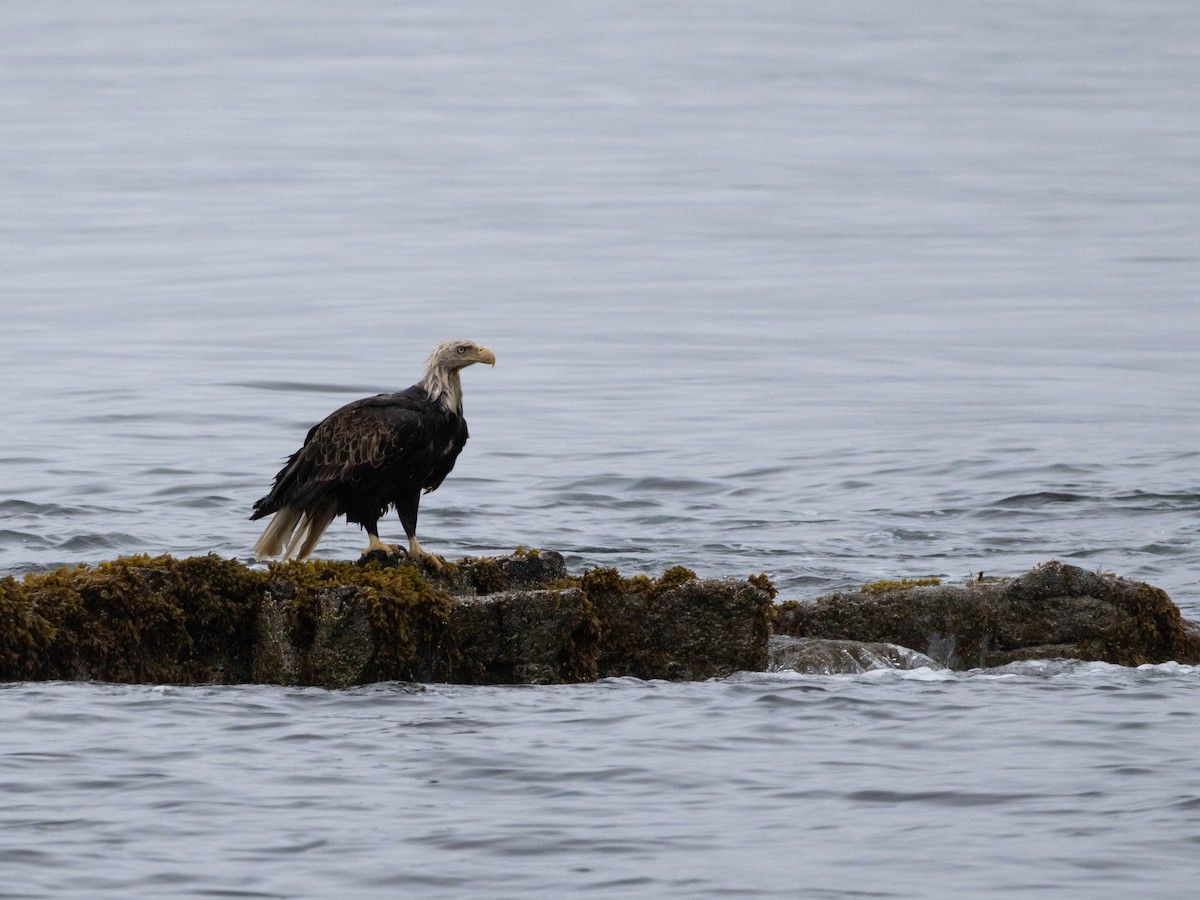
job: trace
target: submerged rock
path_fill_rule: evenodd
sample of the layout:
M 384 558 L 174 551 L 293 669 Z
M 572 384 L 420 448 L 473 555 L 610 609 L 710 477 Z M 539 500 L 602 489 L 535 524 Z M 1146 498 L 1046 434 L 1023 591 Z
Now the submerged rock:
M 949 586 L 899 583 L 868 586 L 860 591 L 837 593 L 808 602 L 781 603 L 774 625 L 777 634 L 899 644 L 920 651 L 949 668 L 992 667 L 1023 659 L 1060 657 L 1103 661 L 1123 665 L 1177 661 L 1200 662 L 1200 643 L 1196 632 L 1162 590 L 1149 585 L 1050 561 L 1017 578 Z
M 799 638 L 786 635 L 772 635 L 769 644 L 770 658 L 768 671 L 793 671 L 805 674 L 834 675 L 858 674 L 878 669 L 909 670 L 922 668 L 939 669 L 946 668 L 927 655 L 894 644 L 881 642 L 865 642 L 816 638 Z

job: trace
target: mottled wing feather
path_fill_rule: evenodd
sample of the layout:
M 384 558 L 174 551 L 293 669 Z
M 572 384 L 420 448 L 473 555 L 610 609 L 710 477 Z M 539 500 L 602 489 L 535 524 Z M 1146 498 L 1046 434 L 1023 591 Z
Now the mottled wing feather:
M 310 430 L 303 445 L 290 459 L 278 476 L 270 494 L 256 505 L 256 518 L 286 505 L 303 509 L 319 498 L 341 487 L 369 480 L 384 467 L 402 464 L 409 449 L 419 445 L 422 439 L 423 421 L 418 411 L 403 394 L 390 394 L 358 400 L 336 410 Z
M 346 406 L 332 414 L 319 424 L 300 452 L 309 457 L 313 477 L 322 481 L 339 481 L 354 482 L 364 478 L 403 455 L 405 448 L 419 442 L 422 425 L 421 417 L 414 411 L 395 404 L 375 402 L 375 397 Z
M 311 468 L 312 475 L 321 480 L 354 480 L 361 469 L 377 469 L 385 464 L 389 457 L 402 448 L 406 438 L 415 438 L 414 432 L 419 431 L 419 422 L 415 416 L 408 419 L 386 414 L 379 406 L 351 405 L 331 415 L 314 429 L 301 451 L 303 462 Z

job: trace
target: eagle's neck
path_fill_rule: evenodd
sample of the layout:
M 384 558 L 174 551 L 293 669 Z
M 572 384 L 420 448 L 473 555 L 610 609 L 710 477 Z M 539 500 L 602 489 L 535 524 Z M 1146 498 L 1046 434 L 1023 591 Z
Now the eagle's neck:
M 440 403 L 450 414 L 462 415 L 462 390 L 459 370 L 433 366 L 427 366 L 423 375 L 421 384 L 433 402 Z

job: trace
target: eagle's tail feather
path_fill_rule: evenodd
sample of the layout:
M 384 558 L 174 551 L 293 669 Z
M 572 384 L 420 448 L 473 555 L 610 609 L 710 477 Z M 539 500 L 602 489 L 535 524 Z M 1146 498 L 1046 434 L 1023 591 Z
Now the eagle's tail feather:
M 323 533 L 336 516 L 337 512 L 336 502 L 331 499 L 322 506 L 308 509 L 304 513 L 298 527 L 288 542 L 286 552 L 288 556 L 301 560 L 305 558 L 312 552 Z
M 301 517 L 301 512 L 285 505 L 275 514 L 254 546 L 255 558 L 259 560 L 280 555 L 284 550 L 285 544 L 290 543 L 292 535 Z

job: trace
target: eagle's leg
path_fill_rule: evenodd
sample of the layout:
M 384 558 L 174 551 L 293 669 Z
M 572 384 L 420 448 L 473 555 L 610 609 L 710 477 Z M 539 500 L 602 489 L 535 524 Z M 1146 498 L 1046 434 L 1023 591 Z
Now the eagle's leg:
M 388 555 L 394 555 L 400 553 L 399 545 L 384 543 L 377 534 L 369 534 L 369 545 L 363 551 L 363 555 L 367 555 L 375 551 L 381 551 Z
M 384 542 L 379 538 L 377 520 L 363 524 L 369 534 L 369 541 L 368 545 L 363 552 L 364 557 L 375 551 L 380 551 L 389 556 L 399 554 L 400 548 L 396 545 L 388 544 Z
M 443 568 L 446 564 L 442 558 L 423 549 L 416 538 L 416 528 L 420 495 L 419 490 L 410 498 L 409 502 L 397 505 L 398 514 L 409 541 L 409 557 L 414 560 L 426 560 L 436 568 Z
M 415 535 L 409 535 L 409 555 L 411 559 L 423 561 L 427 563 L 435 569 L 446 569 L 447 563 L 442 557 L 424 550 L 420 545 Z

